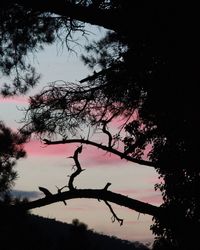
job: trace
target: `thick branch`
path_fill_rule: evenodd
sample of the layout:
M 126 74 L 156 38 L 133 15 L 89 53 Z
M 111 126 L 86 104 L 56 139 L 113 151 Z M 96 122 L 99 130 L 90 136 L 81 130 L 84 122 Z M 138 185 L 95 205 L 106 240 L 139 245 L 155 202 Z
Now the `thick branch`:
M 119 156 L 121 159 L 125 159 L 128 161 L 133 162 L 138 164 L 147 166 L 152 167 L 156 167 L 156 164 L 152 162 L 139 159 L 134 158 L 125 154 L 124 153 L 117 150 L 111 147 L 106 146 L 99 143 L 88 140 L 82 139 L 69 139 L 57 141 L 53 141 L 47 140 L 45 138 L 44 142 L 45 144 L 50 145 L 64 144 L 73 143 L 79 143 L 91 145 L 101 149 L 107 152 L 109 152 Z
M 110 23 L 110 15 L 114 16 L 116 15 L 113 11 L 105 10 L 101 10 L 98 8 L 94 8 L 87 6 L 87 7 L 82 5 L 70 3 L 69 1 L 63 0 L 59 0 L 56 4 L 54 0 L 37 0 L 31 1 L 23 0 L 19 0 L 13 1 L 15 0 L 11 1 L 16 3 L 16 2 L 21 5 L 32 9 L 37 11 L 48 12 L 55 14 L 57 14 L 63 16 L 70 17 L 73 19 L 88 23 L 95 25 L 99 25 L 107 28 L 112 29 L 114 28 L 113 25 L 112 20 L 111 22 L 112 24 L 108 24 Z
M 152 216 L 159 217 L 164 215 L 164 209 L 157 207 L 153 205 L 136 200 L 123 195 L 112 192 L 105 189 L 74 189 L 65 192 L 54 194 L 50 196 L 44 198 L 29 202 L 25 204 L 21 205 L 23 209 L 28 210 L 36 208 L 41 207 L 54 203 L 66 200 L 81 198 L 89 198 L 107 201 L 120 205 L 144 214 L 148 214 Z

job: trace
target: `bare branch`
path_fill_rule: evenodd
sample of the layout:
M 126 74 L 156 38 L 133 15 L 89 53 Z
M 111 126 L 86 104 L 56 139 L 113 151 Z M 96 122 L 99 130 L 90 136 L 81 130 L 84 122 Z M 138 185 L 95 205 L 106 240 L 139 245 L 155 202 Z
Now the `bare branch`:
M 28 210 L 36 208 L 41 207 L 58 202 L 65 200 L 67 200 L 81 198 L 97 199 L 98 200 L 108 201 L 119 205 L 136 211 L 140 213 L 147 214 L 148 214 L 155 217 L 164 217 L 165 215 L 165 209 L 161 207 L 159 207 L 143 202 L 139 201 L 123 195 L 116 193 L 103 189 L 74 189 L 64 192 L 50 195 L 50 196 L 33 201 L 28 202 L 24 204 L 18 205 L 19 206 L 23 209 Z
M 66 185 L 60 188 L 56 186 L 58 193 L 59 194 L 61 194 L 61 192 L 65 187 L 69 187 Z M 67 204 L 65 200 L 63 200 L 64 205 L 66 206 Z
M 108 190 L 108 187 L 112 184 L 108 182 L 104 188 L 104 190 Z
M 52 195 L 52 193 L 47 189 L 43 187 L 38 187 L 40 191 L 44 193 L 45 197 L 48 197 Z
M 113 223 L 114 223 L 116 219 L 119 223 L 121 227 L 123 224 L 123 219 L 121 219 L 117 216 L 112 207 L 108 202 L 104 200 L 105 204 L 107 205 L 113 216 L 112 215 L 111 219 Z
M 52 141 L 44 139 L 45 140 L 43 140 L 45 144 L 50 145 L 66 144 L 71 143 L 78 143 L 91 145 L 101 149 L 107 152 L 109 152 L 119 156 L 122 159 L 124 159 L 128 161 L 142 165 L 143 165 L 151 167 L 156 167 L 156 163 L 140 159 L 134 158 L 119 151 L 111 147 L 106 146 L 96 142 L 84 139 L 67 139 L 55 141 Z
M 96 79 L 97 77 L 105 75 L 106 73 L 113 69 L 115 69 L 115 66 L 112 66 L 112 67 L 105 69 L 102 70 L 98 72 L 94 72 L 94 74 L 87 77 L 79 81 L 81 83 L 87 82 L 88 81 L 92 81 Z
M 66 185 L 60 188 L 57 186 L 56 187 L 58 191 L 58 193 L 62 193 L 60 192 L 65 188 L 69 186 Z
M 105 121 L 102 121 L 103 127 L 102 129 L 103 133 L 107 134 L 108 136 L 108 147 L 111 148 L 112 148 L 113 144 L 112 146 L 112 139 L 113 139 L 111 134 L 107 129 L 107 123 L 109 122 Z
M 76 168 L 77 168 L 74 173 L 70 176 L 68 186 L 70 190 L 74 190 L 75 189 L 73 183 L 74 180 L 76 176 L 80 174 L 84 169 L 82 169 L 78 159 L 78 153 L 79 155 L 82 151 L 82 145 L 76 149 L 72 158 L 74 159 Z

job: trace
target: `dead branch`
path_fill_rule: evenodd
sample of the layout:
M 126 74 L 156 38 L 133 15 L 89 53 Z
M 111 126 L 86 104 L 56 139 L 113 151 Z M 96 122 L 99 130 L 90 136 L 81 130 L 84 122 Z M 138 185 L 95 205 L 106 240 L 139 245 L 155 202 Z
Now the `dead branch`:
M 61 194 L 61 192 L 65 187 L 69 187 L 68 186 L 64 186 L 60 188 L 56 186 L 58 194 Z M 66 206 L 67 204 L 65 200 L 63 200 L 64 205 Z
M 126 207 L 137 212 L 152 215 L 150 216 L 160 217 L 165 215 L 165 209 L 161 207 L 159 207 L 143 202 L 134 199 L 120 194 L 109 191 L 105 189 L 74 189 L 67 191 L 50 195 L 40 199 L 33 201 L 28 202 L 24 204 L 14 205 L 20 207 L 25 210 L 28 210 L 41 207 L 58 202 L 65 200 L 68 200 L 80 198 L 85 198 L 101 200 L 111 202 L 121 206 Z
M 119 156 L 122 159 L 124 159 L 128 161 L 142 165 L 148 166 L 151 167 L 156 167 L 156 163 L 140 159 L 135 158 L 128 155 L 124 154 L 124 152 L 121 152 L 111 147 L 109 147 L 105 145 L 92 141 L 91 141 L 87 139 L 82 139 L 83 138 L 79 139 L 66 139 L 55 141 L 51 141 L 46 139 L 42 140 L 44 141 L 44 144 L 51 145 L 65 144 L 72 143 L 78 143 L 91 145 L 101 149 L 107 152 L 109 152 Z
M 108 137 L 108 148 L 112 148 L 113 144 L 112 146 L 112 142 L 113 138 L 111 134 L 107 129 L 107 123 L 109 122 L 105 121 L 102 121 L 103 126 L 102 130 L 104 134 L 105 133 Z
M 82 145 L 76 149 L 73 156 L 71 157 L 74 159 L 76 168 L 75 172 L 71 175 L 69 179 L 68 186 L 70 190 L 74 190 L 75 188 L 73 184 L 75 177 L 79 175 L 83 170 L 84 172 L 84 169 L 82 169 L 80 163 L 78 159 L 78 153 L 79 155 L 82 151 Z
M 40 191 L 44 193 L 45 197 L 48 197 L 52 195 L 52 193 L 46 188 L 42 187 L 38 187 Z
M 58 191 L 58 193 L 62 193 L 61 192 L 63 189 L 69 187 L 66 185 L 60 188 L 57 186 L 56 187 Z
M 108 187 L 112 184 L 108 182 L 103 189 L 104 190 L 108 190 Z
M 123 219 L 121 219 L 117 216 L 112 207 L 105 199 L 104 201 L 105 203 L 108 207 L 112 214 L 112 215 L 111 219 L 113 223 L 114 223 L 116 219 L 119 223 L 121 227 L 123 224 Z

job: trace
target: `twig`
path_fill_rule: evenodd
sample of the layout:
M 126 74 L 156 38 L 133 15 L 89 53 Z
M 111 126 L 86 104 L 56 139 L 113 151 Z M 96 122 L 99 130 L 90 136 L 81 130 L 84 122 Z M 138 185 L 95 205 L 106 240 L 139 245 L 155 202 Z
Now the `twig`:
M 64 190 L 65 187 L 69 187 L 66 185 L 60 188 L 56 186 L 58 193 L 59 194 L 63 193 L 61 192 L 63 188 Z M 64 205 L 66 206 L 67 204 L 65 200 L 63 200 Z
M 108 206 L 110 211 L 111 211 L 112 215 L 111 219 L 113 223 L 114 223 L 116 219 L 119 223 L 121 227 L 123 224 L 123 219 L 121 219 L 117 216 L 112 207 L 108 202 L 109 201 L 104 200 L 105 204 Z
M 108 187 L 112 184 L 108 182 L 104 188 L 102 189 L 104 190 L 108 190 Z

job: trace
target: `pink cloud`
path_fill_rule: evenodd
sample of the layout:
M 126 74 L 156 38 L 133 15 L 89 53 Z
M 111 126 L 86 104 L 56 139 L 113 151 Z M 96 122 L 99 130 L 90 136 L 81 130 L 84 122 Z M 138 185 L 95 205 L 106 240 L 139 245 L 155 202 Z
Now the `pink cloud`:
M 122 189 L 118 190 L 114 190 L 117 192 L 125 195 L 137 195 L 141 193 L 141 190 L 133 189 Z
M 153 176 L 155 177 L 146 178 L 145 181 L 146 183 L 153 184 L 159 183 L 163 182 L 163 178 L 160 177 L 160 179 L 158 175 Z
M 66 144 L 50 145 L 46 145 L 41 142 L 38 140 L 31 140 L 29 143 L 25 144 L 25 149 L 28 155 L 35 156 L 45 157 L 48 156 L 55 156 L 59 157 L 60 156 L 65 156 L 67 157 L 72 156 L 75 150 L 80 144 Z M 115 166 L 121 164 L 121 158 L 111 153 L 107 153 L 104 151 L 91 146 L 87 146 L 83 145 L 83 149 L 82 153 L 79 157 L 80 161 L 85 165 L 89 167 L 93 167 L 106 165 Z
M 120 157 L 116 155 L 93 146 L 87 145 L 84 144 L 82 153 L 79 157 L 79 159 L 83 165 L 88 166 L 86 167 L 106 166 L 110 166 L 115 167 L 120 166 L 128 161 L 124 160 L 126 159 L 121 159 Z M 60 156 L 64 156 L 68 157 L 73 155 L 75 150 L 80 144 L 80 143 L 51 145 L 46 145 L 41 142 L 37 140 L 31 140 L 30 142 L 25 145 L 25 150 L 27 151 L 28 155 L 35 156 L 45 157 L 48 156 L 55 156 L 59 157 Z M 150 181 L 151 183 L 154 181 Z
M 120 116 L 116 118 L 113 118 L 111 122 L 110 123 L 110 127 L 117 128 L 117 129 L 121 129 L 123 127 L 124 129 L 124 126 L 122 125 L 127 124 L 132 121 L 138 119 L 138 112 L 136 111 L 134 111 L 132 115 L 127 117 L 123 116 Z M 109 127 L 109 124 L 108 125 Z
M 107 166 L 107 165 L 111 166 L 115 166 L 121 164 L 122 164 L 121 158 L 118 156 L 113 154 L 91 146 L 86 146 L 88 147 L 83 147 L 83 152 L 81 158 L 82 159 L 84 164 L 88 166 L 103 166 Z
M 53 145 L 46 145 L 37 140 L 31 140 L 29 143 L 25 144 L 25 149 L 28 155 L 35 156 L 45 157 L 48 156 L 69 156 L 73 155 L 73 153 L 76 147 L 76 145 L 70 145 L 72 144 L 65 145 L 67 144 Z
M 24 104 L 28 104 L 28 99 L 29 98 L 20 96 L 16 96 L 14 97 L 5 97 L 7 98 L 0 97 L 0 103 L 11 103 Z
M 141 191 L 142 190 L 130 189 L 125 189 L 121 190 L 117 190 L 115 191 L 124 195 L 127 195 L 133 198 L 133 199 L 137 199 L 143 202 L 149 203 L 150 204 L 159 205 L 163 202 L 162 197 L 160 192 L 157 192 L 151 189 L 145 189 Z
M 127 163 L 127 160 L 123 159 L 116 155 L 97 148 L 93 146 L 85 145 L 83 145 L 83 149 L 81 154 L 79 155 L 79 159 L 82 165 L 86 167 L 107 167 L 109 164 L 109 167 L 119 167 L 123 165 L 125 163 Z M 27 153 L 28 156 L 32 156 L 47 157 L 47 156 L 52 157 L 64 157 L 62 156 L 68 157 L 72 156 L 77 147 L 80 146 L 80 143 L 69 144 L 47 145 L 44 144 L 38 140 L 31 140 L 29 143 L 25 144 L 25 149 Z M 156 183 L 155 181 L 151 180 L 150 179 L 149 183 L 151 182 Z
M 161 194 L 159 194 L 155 192 L 155 194 L 152 193 L 152 195 L 141 196 L 141 199 L 140 200 L 144 202 L 156 205 L 159 205 L 163 203 L 163 200 Z

